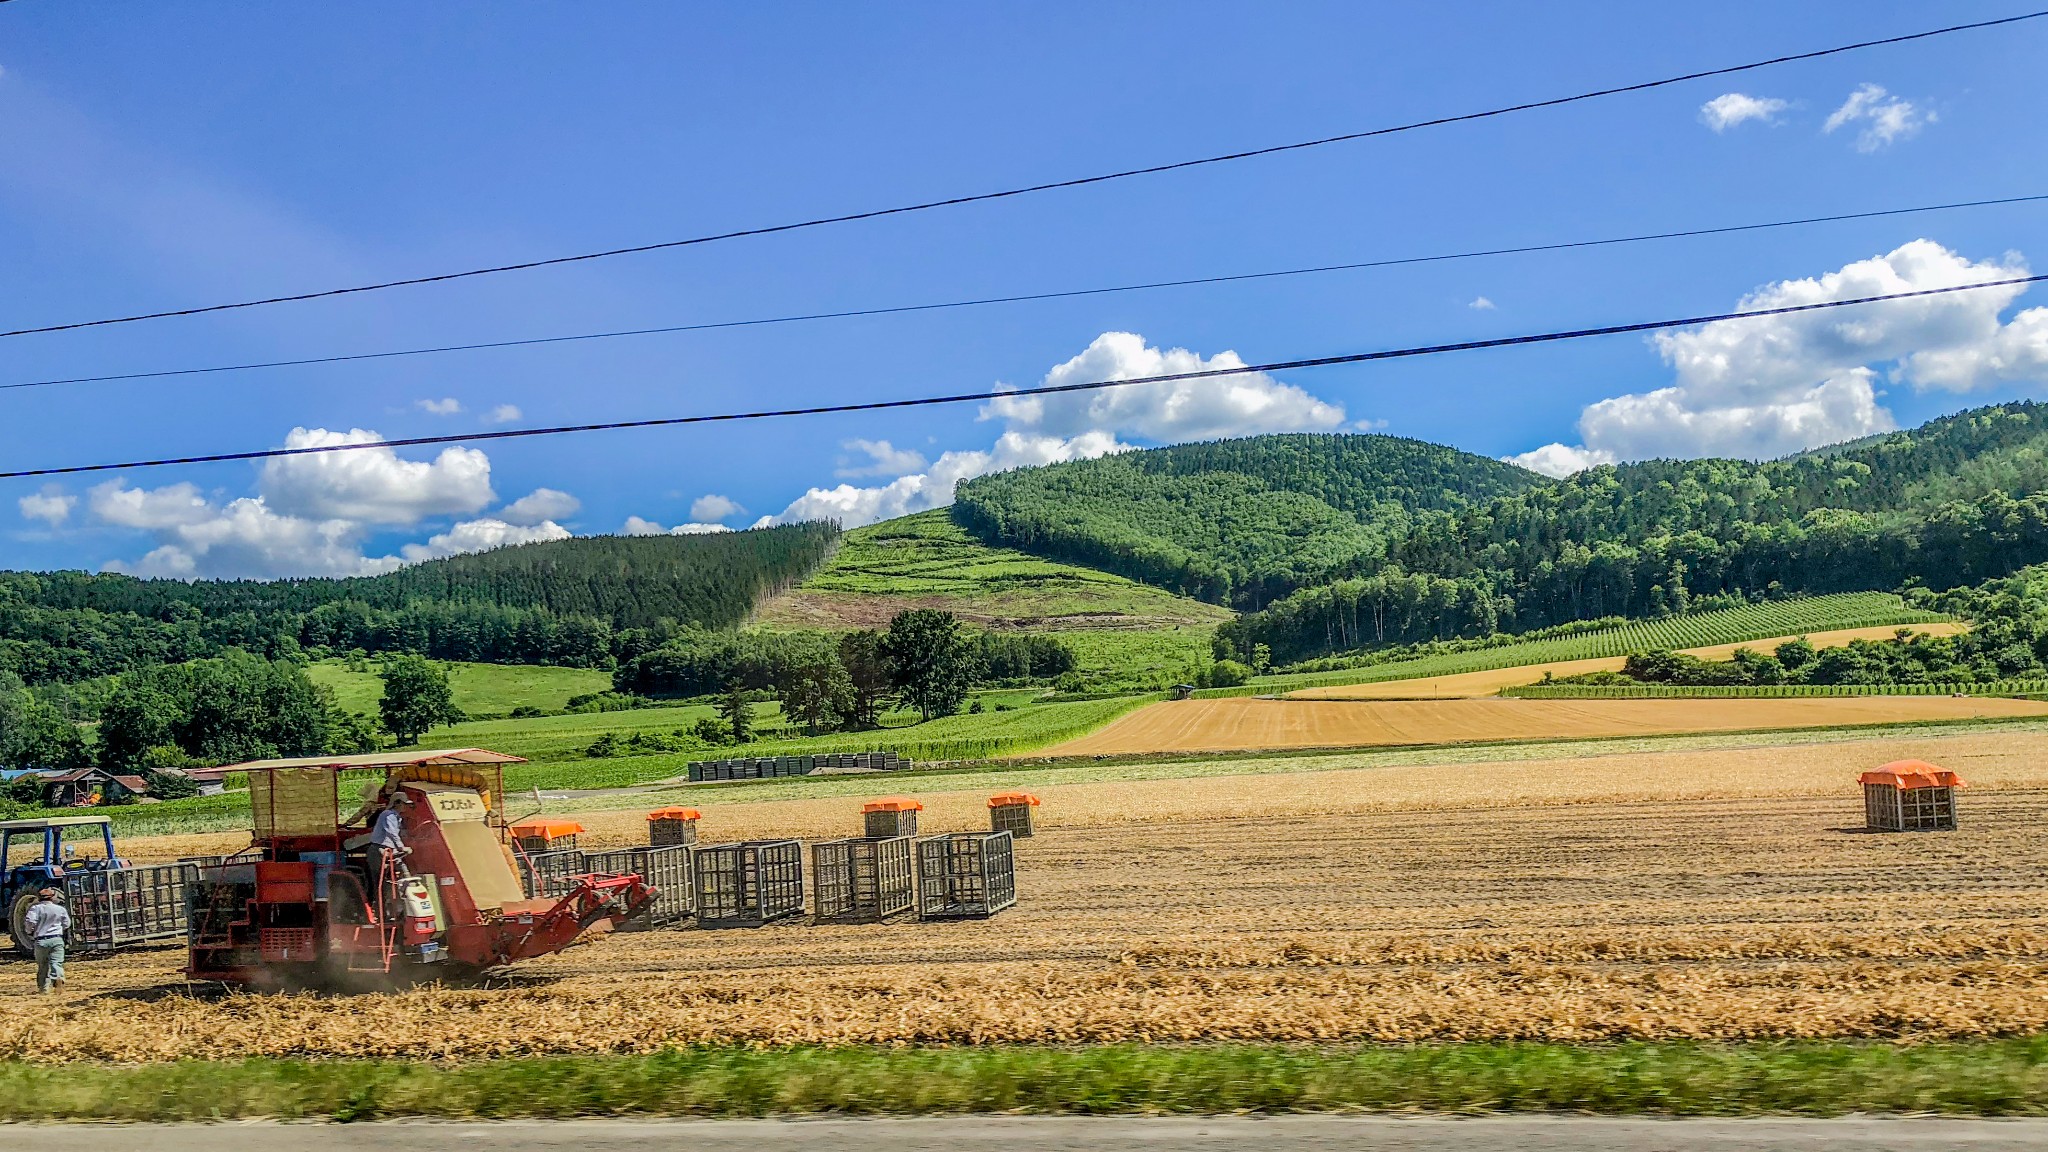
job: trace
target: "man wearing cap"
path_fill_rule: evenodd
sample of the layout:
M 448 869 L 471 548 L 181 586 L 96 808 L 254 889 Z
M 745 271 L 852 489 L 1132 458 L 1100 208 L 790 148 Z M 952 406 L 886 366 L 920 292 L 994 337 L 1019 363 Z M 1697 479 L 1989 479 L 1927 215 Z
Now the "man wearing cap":
M 400 805 L 409 806 L 414 802 L 410 796 L 401 791 L 393 793 L 388 804 L 373 821 L 370 842 L 376 865 L 377 881 L 380 886 L 392 886 L 404 867 L 404 857 L 410 850 L 403 844 Z
M 72 921 L 68 909 L 58 900 L 59 892 L 54 888 L 44 888 L 39 893 L 39 900 L 24 915 L 24 929 L 31 941 L 37 965 L 37 980 L 40 993 L 64 988 L 65 936 Z

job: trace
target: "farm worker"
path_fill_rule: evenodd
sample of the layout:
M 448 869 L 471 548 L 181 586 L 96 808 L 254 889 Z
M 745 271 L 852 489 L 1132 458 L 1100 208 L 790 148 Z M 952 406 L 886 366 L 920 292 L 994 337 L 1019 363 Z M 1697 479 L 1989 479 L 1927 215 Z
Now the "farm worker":
M 403 858 L 410 850 L 402 841 L 400 805 L 410 806 L 413 802 L 410 796 L 402 792 L 396 792 L 374 821 L 370 841 L 376 859 L 378 883 L 390 884 L 404 867 Z
M 45 993 L 64 987 L 65 936 L 72 921 L 68 910 L 58 899 L 59 892 L 54 888 L 44 888 L 39 893 L 39 901 L 30 907 L 24 918 L 24 929 L 31 939 L 37 966 L 38 991 Z

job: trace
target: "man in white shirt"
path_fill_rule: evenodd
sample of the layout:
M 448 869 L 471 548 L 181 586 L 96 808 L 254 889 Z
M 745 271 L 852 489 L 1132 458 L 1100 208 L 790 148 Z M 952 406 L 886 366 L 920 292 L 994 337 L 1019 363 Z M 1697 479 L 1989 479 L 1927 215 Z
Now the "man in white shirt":
M 31 942 L 37 965 L 37 980 L 40 993 L 64 988 L 65 937 L 71 922 L 69 911 L 58 899 L 59 892 L 53 887 L 40 890 L 38 902 L 30 907 L 24 918 L 24 929 Z
M 410 806 L 413 798 L 402 792 L 394 792 L 387 806 L 376 816 L 372 826 L 370 844 L 376 869 L 376 880 L 380 886 L 392 884 L 403 868 L 403 858 L 409 850 L 403 843 L 400 805 Z

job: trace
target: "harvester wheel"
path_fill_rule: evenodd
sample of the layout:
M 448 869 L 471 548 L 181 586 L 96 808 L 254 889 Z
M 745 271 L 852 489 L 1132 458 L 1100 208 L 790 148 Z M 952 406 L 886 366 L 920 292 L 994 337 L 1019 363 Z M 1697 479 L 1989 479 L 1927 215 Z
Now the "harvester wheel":
M 23 955 L 33 955 L 33 948 L 27 933 L 26 921 L 27 913 L 39 899 L 35 892 L 23 892 L 13 904 L 8 924 L 9 934 L 13 948 Z

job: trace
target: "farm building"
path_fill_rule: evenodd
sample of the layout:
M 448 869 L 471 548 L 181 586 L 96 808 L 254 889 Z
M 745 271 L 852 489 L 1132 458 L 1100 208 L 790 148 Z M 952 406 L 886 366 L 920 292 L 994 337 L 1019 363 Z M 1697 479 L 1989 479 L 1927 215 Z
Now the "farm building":
M 139 775 L 117 774 L 94 767 L 67 772 L 42 774 L 43 806 L 52 808 L 85 806 L 102 803 L 123 803 L 145 797 L 150 793 L 146 781 Z

